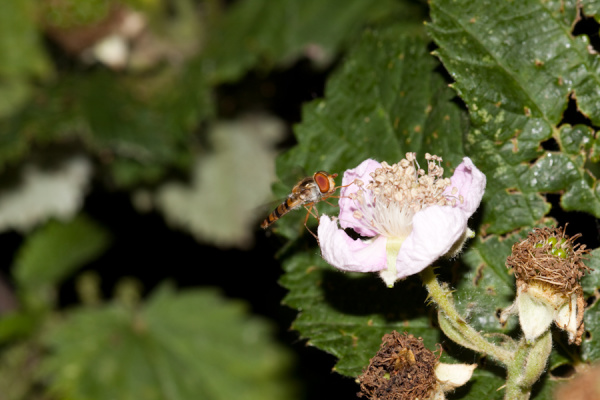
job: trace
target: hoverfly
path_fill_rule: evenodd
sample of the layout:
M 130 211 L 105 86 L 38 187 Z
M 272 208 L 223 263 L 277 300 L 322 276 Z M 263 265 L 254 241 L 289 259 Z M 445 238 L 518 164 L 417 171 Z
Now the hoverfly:
M 312 211 L 315 203 L 325 200 L 333 195 L 337 188 L 334 180 L 338 175 L 337 173 L 331 174 L 324 171 L 318 171 L 311 177 L 306 177 L 296 184 L 284 202 L 275 208 L 262 223 L 261 227 L 265 229 L 290 211 L 297 209 L 302 205 L 308 211 L 304 223 L 305 226 L 313 236 L 317 237 L 306 225 L 310 214 L 318 218 L 318 213 L 315 215 Z

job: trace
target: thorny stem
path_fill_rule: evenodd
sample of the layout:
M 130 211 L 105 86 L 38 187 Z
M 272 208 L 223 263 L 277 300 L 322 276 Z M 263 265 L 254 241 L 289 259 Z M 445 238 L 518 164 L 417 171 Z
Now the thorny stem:
M 429 293 L 430 297 L 445 315 L 456 331 L 463 336 L 465 341 L 471 344 L 472 349 L 489 356 L 508 366 L 512 361 L 514 354 L 510 351 L 489 342 L 478 332 L 469 325 L 466 322 L 457 311 L 451 298 L 451 293 L 446 289 L 442 288 L 431 266 L 423 270 L 420 274 L 424 284 Z

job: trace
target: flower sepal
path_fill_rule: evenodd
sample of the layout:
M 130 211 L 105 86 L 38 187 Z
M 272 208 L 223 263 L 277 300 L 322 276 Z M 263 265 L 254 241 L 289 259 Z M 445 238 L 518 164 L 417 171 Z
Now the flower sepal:
M 473 372 L 477 366 L 477 364 L 454 364 L 438 363 L 435 368 L 435 375 L 438 382 L 438 386 L 436 392 L 436 397 L 432 397 L 435 399 L 445 399 L 445 393 L 453 391 L 459 387 L 462 386 L 468 382 L 472 376 Z

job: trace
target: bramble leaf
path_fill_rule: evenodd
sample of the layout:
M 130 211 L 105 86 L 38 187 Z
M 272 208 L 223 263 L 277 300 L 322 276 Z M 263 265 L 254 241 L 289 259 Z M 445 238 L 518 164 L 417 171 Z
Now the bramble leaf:
M 286 260 L 284 267 L 286 272 L 280 283 L 290 290 L 283 303 L 297 309 L 302 310 L 292 327 L 300 332 L 303 337 L 308 338 L 308 343 L 332 354 L 339 358 L 334 370 L 344 375 L 357 376 L 368 363 L 381 344 L 381 336 L 395 330 L 402 332 L 406 331 L 423 338 L 427 347 L 435 350 L 435 344 L 439 339 L 439 330 L 432 327 L 425 306 L 426 293 L 418 279 L 412 278 L 399 284 L 393 289 L 387 289 L 379 277 L 374 275 L 354 274 L 343 274 L 327 264 L 318 254 L 299 254 Z
M 55 86 L 41 89 L 31 105 L 0 121 L 0 127 L 7 144 L 16 155 L 23 156 L 35 142 L 41 145 L 71 140 L 80 140 L 91 153 L 100 155 L 107 160 L 106 165 L 118 185 L 124 187 L 131 186 L 141 181 L 153 182 L 163 175 L 166 168 L 180 165 L 190 158 L 188 147 L 191 131 L 200 118 L 204 118 L 211 113 L 206 83 L 202 77 L 202 68 L 190 62 L 177 77 L 170 77 L 168 84 L 149 83 L 142 76 L 137 80 L 126 81 L 122 78 L 104 71 L 92 72 L 84 76 L 71 75 L 64 78 Z M 5 167 L 6 160 L 0 158 L 0 168 Z M 16 139 L 25 136 L 29 139 L 25 142 Z
M 222 121 L 214 123 L 207 134 L 207 141 L 212 149 L 212 153 L 198 156 L 193 169 L 191 183 L 168 182 L 160 186 L 155 195 L 157 206 L 171 225 L 189 231 L 199 241 L 215 244 L 222 247 L 232 247 L 249 248 L 252 244 L 257 223 L 256 208 L 267 202 L 274 173 L 275 144 L 283 135 L 285 127 L 281 120 L 266 115 L 226 122 Z
M 275 2 L 267 0 L 249 0 L 233 4 L 223 15 L 219 16 L 210 31 L 204 57 L 211 69 L 211 81 L 215 82 L 232 81 L 239 78 L 244 72 L 253 68 L 262 69 L 292 62 L 303 56 L 318 64 L 329 64 L 340 48 L 346 45 L 360 32 L 361 27 L 379 19 L 402 21 L 406 30 L 421 30 L 420 21 L 425 18 L 425 9 L 419 5 L 387 0 L 381 1 L 375 6 L 370 2 L 362 0 L 336 0 L 325 2 L 317 0 L 282 0 Z
M 19 251 L 15 264 L 15 276 L 20 288 L 32 294 L 46 287 L 57 285 L 84 264 L 93 260 L 105 250 L 109 243 L 108 233 L 97 223 L 84 216 L 79 216 L 68 222 L 51 221 L 29 236 Z
M 600 85 L 600 71 L 597 54 L 588 51 L 587 36 L 573 36 L 569 33 L 576 17 L 576 2 L 541 2 L 533 0 L 507 3 L 494 1 L 470 2 L 431 1 L 431 22 L 429 32 L 439 47 L 436 52 L 455 81 L 454 87 L 469 109 L 472 127 L 468 137 L 467 152 L 488 178 L 483 221 L 489 233 L 505 233 L 522 226 L 536 224 L 551 208 L 539 192 L 564 192 L 561 203 L 566 210 L 586 211 L 600 217 L 600 202 L 595 177 L 589 173 L 586 163 L 594 154 L 584 148 L 575 153 L 573 135 L 581 135 L 583 130 L 561 123 L 570 96 L 575 100 L 580 111 L 597 125 L 600 120 L 600 104 L 596 100 Z M 544 150 L 542 143 L 550 146 L 555 143 L 568 154 Z
M 41 36 L 37 33 L 35 2 L 30 0 L 2 2 L 0 6 L 0 53 L 2 57 L 2 63 L 0 63 L 0 89 L 2 93 L 0 97 L 0 117 L 8 115 L 24 104 L 30 97 L 34 89 L 34 79 L 48 79 L 53 72 L 42 43 Z M 6 151 L 8 156 L 12 153 L 0 146 L 0 150 Z
M 323 99 L 314 100 L 303 108 L 303 122 L 295 128 L 298 145 L 277 159 L 278 184 L 274 187 L 275 194 L 280 197 L 287 195 L 292 188 L 282 183 L 292 181 L 291 173 L 299 165 L 310 174 L 319 170 L 342 174 L 344 170 L 354 167 L 367 158 L 393 163 L 399 161 L 409 151 L 419 152 L 418 160 L 424 161 L 424 152 L 441 155 L 444 159 L 443 166 L 451 169 L 459 164 L 464 155 L 462 141 L 468 125 L 464 112 L 451 100 L 454 95 L 439 75 L 433 72 L 436 66 L 435 60 L 429 55 L 424 38 L 405 34 L 401 27 L 366 31 L 339 68 L 328 81 Z M 301 220 L 306 213 L 297 212 L 283 218 L 275 224 L 274 230 L 287 237 L 298 237 L 303 228 Z M 319 203 L 318 210 L 331 214 L 336 210 Z
M 44 375 L 50 379 L 50 389 L 63 398 L 94 399 L 164 399 L 183 400 L 198 398 L 214 400 L 235 398 L 246 400 L 295 398 L 293 386 L 286 374 L 290 361 L 289 354 L 272 342 L 270 328 L 260 319 L 247 317 L 243 303 L 227 301 L 212 290 L 193 290 L 177 293 L 165 286 L 154 293 L 148 302 L 135 311 L 118 304 L 112 304 L 96 308 L 80 308 L 67 313 L 65 320 L 58 323 L 45 340 L 53 353 L 43 362 Z

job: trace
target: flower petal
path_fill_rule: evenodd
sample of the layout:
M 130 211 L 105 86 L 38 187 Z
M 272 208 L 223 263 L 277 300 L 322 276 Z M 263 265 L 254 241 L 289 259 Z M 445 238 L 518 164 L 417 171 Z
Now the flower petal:
M 378 234 L 374 231 L 369 229 L 362 224 L 354 217 L 354 212 L 358 209 L 354 200 L 349 198 L 349 195 L 357 192 L 361 188 L 353 182 L 357 179 L 362 181 L 366 185 L 372 180 L 371 173 L 382 166 L 380 163 L 371 159 L 367 159 L 355 168 L 351 169 L 345 171 L 342 182 L 342 186 L 347 186 L 342 188 L 338 204 L 340 209 L 338 217 L 340 222 L 340 226 L 345 229 L 350 228 L 354 230 L 358 233 L 364 236 L 372 237 Z M 365 194 L 366 201 L 371 201 L 367 192 Z
M 397 275 L 399 279 L 418 273 L 428 266 L 441 256 L 447 253 L 453 245 L 462 235 L 467 228 L 467 216 L 463 211 L 455 207 L 445 206 L 431 206 L 416 213 L 413 219 L 413 230 L 402 245 L 397 258 Z
M 342 229 L 338 229 L 337 222 L 332 220 L 326 215 L 322 215 L 320 219 L 318 230 L 318 235 L 322 257 L 330 264 L 339 269 L 347 271 L 366 272 L 378 271 L 386 268 L 386 253 L 385 249 L 386 239 L 381 237 L 366 241 L 352 239 Z
M 356 168 L 347 170 L 345 171 L 343 176 L 342 185 L 348 187 L 342 188 L 342 193 L 349 194 L 357 191 L 358 187 L 354 185 L 346 186 L 348 185 L 353 182 L 357 179 L 362 180 L 365 184 L 372 180 L 371 173 L 373 173 L 376 169 L 381 168 L 381 163 L 375 160 L 371 159 L 367 159 L 357 166 Z
M 460 165 L 456 168 L 451 180 L 451 184 L 447 190 L 449 191 L 455 186 L 458 190 L 458 195 L 462 196 L 464 201 L 462 203 L 458 202 L 456 207 L 461 209 L 470 217 L 479 206 L 486 187 L 486 177 L 473 163 L 470 158 L 465 157 Z

